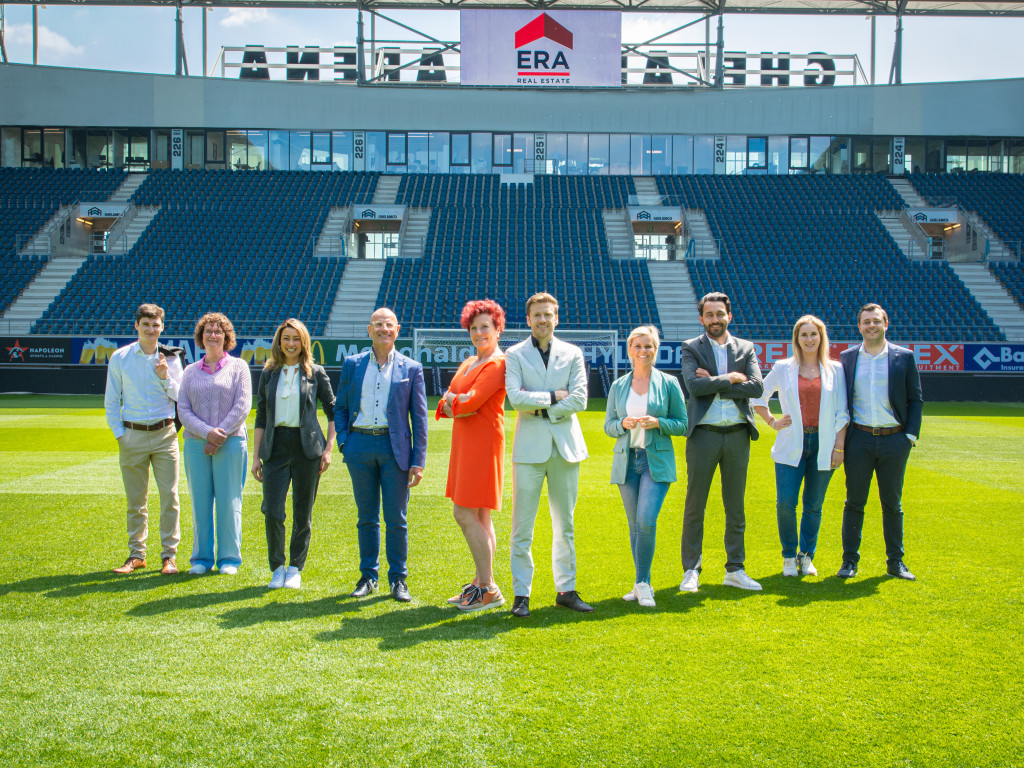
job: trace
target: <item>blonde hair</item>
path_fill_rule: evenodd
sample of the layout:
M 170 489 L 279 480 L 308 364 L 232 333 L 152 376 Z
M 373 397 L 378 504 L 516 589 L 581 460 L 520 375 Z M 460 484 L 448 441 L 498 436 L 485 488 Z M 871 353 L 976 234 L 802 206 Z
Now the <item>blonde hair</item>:
M 299 354 L 299 361 L 307 376 L 312 376 L 312 361 L 311 338 L 307 328 L 301 321 L 295 318 L 288 318 L 279 325 L 274 335 L 270 357 L 265 364 L 264 369 L 269 371 L 281 368 L 285 365 L 285 356 L 281 343 L 281 338 L 286 328 L 292 328 L 300 335 L 301 347 Z
M 628 336 L 626 341 L 627 353 L 630 345 L 633 339 L 639 336 L 648 336 L 652 339 L 656 353 L 660 345 L 660 340 L 658 331 L 656 327 L 652 325 L 639 326 L 633 329 Z
M 828 369 L 829 358 L 829 339 L 826 327 L 823 321 L 816 316 L 808 314 L 800 317 L 795 323 L 792 334 L 793 358 L 798 364 L 802 359 L 802 353 L 798 343 L 800 328 L 807 323 L 815 327 L 819 334 L 820 338 L 817 354 L 817 362 L 824 369 Z

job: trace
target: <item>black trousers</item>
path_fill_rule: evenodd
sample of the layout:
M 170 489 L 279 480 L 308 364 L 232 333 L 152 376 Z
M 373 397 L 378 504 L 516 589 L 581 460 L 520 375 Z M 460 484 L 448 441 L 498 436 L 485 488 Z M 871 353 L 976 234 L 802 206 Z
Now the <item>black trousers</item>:
M 912 445 L 903 432 L 882 436 L 875 436 L 850 426 L 845 449 L 846 499 L 844 508 L 842 529 L 843 561 L 858 563 L 866 503 L 868 499 L 872 477 L 876 477 L 882 512 L 883 533 L 888 563 L 903 559 L 903 515 L 901 500 L 906 466 Z
M 262 511 L 265 517 L 269 562 L 272 571 L 285 564 L 285 506 L 289 484 L 292 488 L 293 520 L 288 564 L 301 571 L 304 567 L 310 542 L 312 509 L 318 488 L 320 458 L 309 459 L 303 452 L 299 428 L 275 427 L 271 457 L 263 465 L 263 494 Z

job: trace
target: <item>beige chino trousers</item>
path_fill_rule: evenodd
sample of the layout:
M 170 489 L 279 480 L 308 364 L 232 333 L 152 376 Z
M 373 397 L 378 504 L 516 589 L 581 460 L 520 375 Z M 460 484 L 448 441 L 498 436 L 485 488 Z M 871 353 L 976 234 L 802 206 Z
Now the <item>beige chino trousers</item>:
M 180 507 L 178 493 L 179 467 L 179 452 L 177 435 L 173 424 L 161 430 L 149 432 L 129 428 L 118 441 L 120 466 L 127 499 L 127 526 L 130 555 L 145 560 L 148 531 L 148 508 L 149 470 L 151 465 L 160 496 L 160 529 L 162 550 L 161 558 L 175 557 L 180 539 Z

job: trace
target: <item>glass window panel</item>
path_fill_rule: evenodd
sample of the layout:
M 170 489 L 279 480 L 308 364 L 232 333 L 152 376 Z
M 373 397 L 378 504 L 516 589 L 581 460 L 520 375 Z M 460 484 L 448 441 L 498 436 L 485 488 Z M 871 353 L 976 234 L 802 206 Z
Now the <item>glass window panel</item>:
M 407 150 L 408 154 L 407 158 L 408 172 L 417 173 L 425 173 L 428 168 L 428 133 L 424 132 L 409 132 L 407 136 Z
M 52 168 L 63 168 L 65 164 L 65 134 L 63 129 L 48 128 L 43 131 L 43 154 L 44 166 Z
M 967 152 L 966 141 L 962 140 L 950 140 L 946 142 L 946 172 L 962 171 L 966 169 L 967 161 Z
M 905 141 L 905 152 L 904 159 L 906 172 L 920 172 L 924 171 L 925 150 L 926 141 L 922 138 L 912 138 L 908 137 Z
M 609 151 L 610 173 L 617 175 L 628 175 L 630 172 L 630 158 L 631 136 L 624 134 L 614 134 L 609 137 L 609 143 L 610 147 Z
M 1008 171 L 1012 173 L 1024 173 L 1024 139 L 1009 139 L 1007 142 Z
M 268 152 L 268 132 L 264 130 L 250 130 L 246 132 L 246 139 L 248 143 L 248 164 L 251 170 L 268 170 L 267 160 Z
M 748 137 L 747 142 L 747 168 L 754 169 L 766 169 L 767 165 L 767 137 Z
M 650 173 L 653 175 L 665 175 L 672 173 L 672 165 L 671 161 L 672 157 L 672 137 L 669 135 L 656 135 L 651 135 L 650 156 Z
M 226 149 L 225 144 L 226 139 L 224 131 L 216 131 L 212 130 L 206 132 L 206 168 L 225 168 L 225 153 Z
M 107 168 L 112 166 L 112 161 L 110 155 L 111 132 L 106 130 L 89 130 L 87 134 L 87 159 L 88 167 L 93 168 Z
M 547 164 L 547 172 L 555 174 L 566 174 L 567 146 L 567 135 L 564 133 L 549 133 L 547 136 L 547 146 L 546 150 Z
M 5 127 L 0 130 L 0 166 L 5 167 L 20 167 L 22 155 L 21 146 L 21 129 L 14 127 Z
M 309 170 L 311 158 L 311 133 L 308 131 L 289 131 L 289 155 L 288 170 Z
M 129 142 L 128 153 L 128 167 L 130 171 L 149 171 L 149 140 L 148 133 L 137 130 L 133 130 L 129 134 L 128 138 Z M 63 131 L 60 131 L 61 137 L 63 137 Z
M 590 174 L 609 174 L 609 136 L 606 134 L 590 134 L 588 144 L 588 169 Z
M 586 175 L 588 170 L 588 138 L 587 134 L 568 134 L 567 139 L 567 170 L 570 175 Z
M 71 143 L 68 153 L 70 157 L 68 161 L 70 167 L 84 168 L 87 167 L 86 156 L 87 146 L 86 131 L 81 129 L 77 129 L 69 131 Z
M 473 173 L 490 173 L 492 169 L 492 138 L 490 133 L 472 133 L 472 140 L 471 159 L 472 163 Z
M 353 135 L 352 131 L 334 131 L 332 138 L 332 161 L 335 170 L 348 171 L 352 169 L 353 165 Z
M 767 169 L 769 174 L 787 174 L 789 166 L 789 141 L 787 136 L 771 136 L 768 140 L 768 152 Z
M 672 173 L 679 175 L 683 175 L 692 173 L 693 167 L 693 137 L 686 135 L 677 135 L 673 137 L 673 152 Z
M 988 171 L 987 152 L 987 140 L 972 140 L 968 142 L 967 167 L 967 171 Z
M 850 137 L 832 137 L 829 146 L 828 156 L 829 154 L 827 173 L 835 173 L 846 174 L 850 173 L 850 154 L 852 141 Z
M 205 141 L 205 136 L 202 130 L 189 130 L 185 132 L 184 151 L 184 166 L 188 169 L 201 169 L 204 165 L 205 155 L 204 151 Z
M 164 129 L 156 129 L 151 132 L 151 167 L 155 169 L 165 169 L 170 168 L 170 130 Z
M 449 154 L 451 146 L 450 135 L 446 132 L 430 132 L 428 139 L 428 171 L 432 173 L 448 173 L 450 168 Z
M 385 171 L 387 155 L 386 138 L 386 132 L 374 131 L 372 132 L 366 132 L 366 146 L 365 171 Z
M 694 174 L 714 174 L 714 137 L 709 135 L 694 136 Z
M 403 131 L 402 133 L 387 133 L 387 163 L 390 165 L 406 165 L 406 135 Z
M 121 169 L 127 165 L 129 148 L 129 135 L 127 131 L 115 130 L 113 133 L 114 146 L 112 155 L 114 160 L 114 166 Z
M 747 163 L 747 155 L 746 136 L 730 135 L 726 137 L 726 175 L 744 174 Z
M 650 137 L 646 135 L 637 135 L 635 134 L 630 136 L 630 173 L 633 175 L 645 175 L 645 166 L 644 161 L 646 158 L 645 151 L 649 149 L 649 145 Z
M 451 147 L 451 159 L 450 161 L 452 166 L 468 166 L 470 163 L 470 134 L 466 133 L 452 133 L 450 145 Z
M 930 139 L 926 140 L 925 161 L 925 172 L 932 173 L 939 173 L 944 171 L 944 142 L 940 139 Z
M 42 145 L 42 129 L 26 129 L 23 131 L 22 146 L 23 153 L 22 158 L 24 166 L 29 167 L 41 167 L 43 162 Z
M 880 174 L 889 174 L 891 171 L 891 155 L 892 137 L 885 137 L 875 136 L 872 141 L 872 172 Z
M 810 154 L 809 169 L 811 173 L 827 173 L 831 170 L 829 164 L 831 141 L 831 137 L 813 136 L 810 139 Z
M 534 172 L 534 133 L 517 133 L 514 135 L 513 152 L 513 172 L 518 173 Z
M 1005 167 L 1005 146 L 1006 142 L 1002 139 L 994 140 L 988 142 L 988 153 L 989 171 L 994 172 L 1003 172 Z
M 791 137 L 789 140 L 789 168 L 796 170 L 806 170 L 809 166 L 809 162 L 810 142 L 809 137 Z
M 226 131 L 226 138 L 228 149 L 228 160 L 230 169 L 239 170 L 248 170 L 248 143 L 245 131 Z
M 270 130 L 269 135 L 268 166 L 268 170 L 285 170 L 289 169 L 290 143 L 289 131 L 278 131 Z
M 312 160 L 312 164 L 317 166 L 324 167 L 330 165 L 332 161 L 331 154 L 331 136 L 330 132 L 313 132 L 311 136 Z
M 511 168 L 513 164 L 512 134 L 500 133 L 495 133 L 492 137 L 493 166 L 498 167 L 504 167 Z

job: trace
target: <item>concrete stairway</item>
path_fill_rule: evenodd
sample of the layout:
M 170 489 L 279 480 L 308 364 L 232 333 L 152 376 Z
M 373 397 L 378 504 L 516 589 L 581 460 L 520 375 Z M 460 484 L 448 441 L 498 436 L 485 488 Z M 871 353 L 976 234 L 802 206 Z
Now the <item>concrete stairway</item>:
M 397 195 L 401 182 L 401 175 L 381 175 L 378 179 L 372 201 L 373 205 L 395 205 Z
M 717 240 L 713 237 L 705 212 L 700 209 L 684 209 L 683 214 L 691 238 L 695 239 L 695 258 L 721 259 L 721 255 Z M 689 245 L 688 241 L 680 244 L 681 249 L 685 252 Z
M 401 236 L 399 256 L 403 258 L 422 258 L 424 254 L 425 244 L 429 231 L 432 209 L 428 208 L 407 208 L 405 214 L 405 220 Z
M 876 211 L 876 216 L 880 222 L 896 243 L 902 254 L 908 258 L 927 258 L 927 253 L 922 251 L 922 247 L 914 235 L 907 227 L 901 216 L 899 211 Z
M 636 191 L 637 199 L 637 204 L 643 206 L 661 206 L 663 196 L 659 190 L 656 182 L 652 177 L 646 176 L 632 176 Z
M 36 231 L 26 246 L 25 246 L 18 251 L 20 255 L 49 255 L 50 249 L 49 231 L 53 227 L 62 219 L 67 209 L 67 206 L 61 206 L 47 221 L 40 229 Z
M 314 250 L 314 257 L 342 256 L 347 255 L 345 244 L 342 239 L 345 226 L 350 216 L 350 207 L 331 207 L 317 240 Z
M 49 306 L 60 293 L 86 260 L 82 257 L 51 259 L 36 277 L 2 315 L 3 325 L 9 326 L 7 333 L 18 334 L 28 333 L 34 323 L 40 319 Z
M 989 225 L 975 213 L 969 214 L 971 222 L 975 227 L 980 235 L 984 237 L 988 242 L 988 254 L 984 257 L 989 261 L 995 261 L 1016 260 L 1016 255 L 1011 252 L 1000 238 L 994 233 Z
M 361 338 L 366 335 L 366 327 L 369 323 L 369 319 L 376 306 L 377 299 L 386 264 L 385 259 L 348 259 L 327 323 L 327 335 L 336 338 Z
M 108 198 L 107 202 L 115 204 L 126 204 L 130 201 L 131 196 L 146 179 L 147 173 L 132 173 L 127 175 L 125 179 L 115 192 Z
M 999 327 L 1009 341 L 1024 341 L 1024 311 L 993 275 L 986 264 L 972 263 L 949 264 L 957 275 L 986 312 Z
M 133 206 L 134 214 L 124 231 L 123 236 L 116 236 L 107 240 L 107 253 L 118 255 L 127 255 L 137 242 L 141 235 L 160 211 L 160 206 Z
M 633 258 L 635 254 L 634 241 L 631 224 L 626 215 L 625 211 L 621 209 L 602 209 L 602 215 L 606 238 L 611 258 L 616 259 Z
M 689 271 L 685 261 L 648 261 L 647 265 L 653 286 L 661 327 L 667 340 L 685 340 L 699 335 L 702 330 L 697 317 L 697 299 L 689 275 Z
M 921 197 L 908 179 L 904 178 L 894 178 L 889 180 L 891 185 L 904 202 L 907 207 L 914 208 L 920 208 L 929 207 L 929 204 Z

